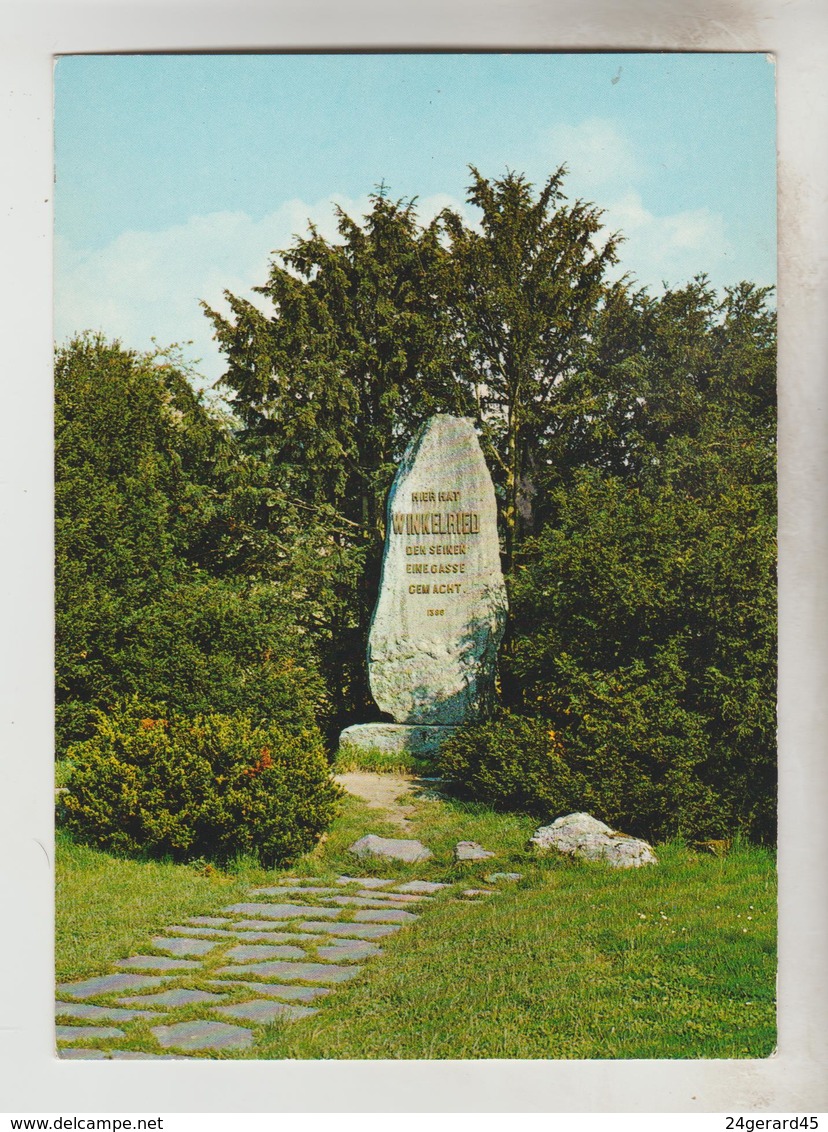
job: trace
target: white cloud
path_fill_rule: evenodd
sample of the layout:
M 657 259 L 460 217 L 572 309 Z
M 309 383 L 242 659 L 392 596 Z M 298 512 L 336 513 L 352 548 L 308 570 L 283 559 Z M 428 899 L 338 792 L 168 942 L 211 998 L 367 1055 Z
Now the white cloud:
M 337 238 L 334 202 L 355 218 L 369 211 L 368 196 L 355 200 L 338 197 L 310 204 L 294 199 L 258 221 L 241 212 L 222 212 L 190 217 L 186 223 L 158 231 L 126 231 L 98 251 L 81 251 L 62 241 L 56 241 L 55 331 L 58 342 L 86 329 L 102 331 L 108 338 L 119 338 L 127 348 L 150 349 L 153 337 L 162 345 L 192 341 L 185 356 L 201 359 L 199 369 L 210 384 L 223 373 L 223 360 L 212 337 L 211 326 L 198 304 L 202 299 L 215 308 L 226 311 L 222 293 L 226 290 L 262 302 L 250 289 L 266 281 L 271 252 L 289 247 L 295 234 L 305 234 L 311 220 L 327 240 Z M 464 204 L 442 193 L 417 202 L 417 214 L 426 222 L 447 205 L 465 212 Z
M 565 162 L 569 171 L 567 186 L 575 186 L 578 192 L 588 191 L 607 184 L 627 181 L 641 177 L 645 171 L 640 159 L 635 153 L 631 144 L 610 119 L 591 117 L 577 124 L 559 124 L 551 128 L 542 139 L 541 144 L 547 164 L 556 167 Z
M 735 251 L 727 236 L 725 221 L 721 214 L 704 207 L 659 215 L 645 205 L 646 187 L 651 180 L 651 157 L 645 160 L 625 134 L 609 119 L 593 117 L 576 124 L 559 124 L 544 133 L 540 140 L 540 148 L 548 167 L 566 163 L 569 172 L 563 187 L 570 199 L 580 197 L 595 201 L 604 211 L 603 221 L 606 233 L 619 231 L 625 238 L 620 250 L 621 263 L 617 274 L 630 273 L 640 284 L 658 292 L 663 282 L 679 286 L 701 272 L 708 274 L 716 286 L 732 281 L 730 263 Z
M 327 239 L 336 239 L 336 217 L 330 198 L 313 204 L 293 199 L 258 221 L 239 211 L 193 216 L 186 223 L 158 231 L 126 231 L 100 250 L 83 252 L 59 240 L 56 247 L 55 328 L 58 342 L 86 329 L 98 330 L 134 349 L 151 349 L 153 338 L 162 345 L 191 342 L 184 356 L 197 360 L 208 385 L 223 373 L 224 362 L 212 337 L 212 327 L 199 306 L 199 299 L 226 313 L 224 290 L 253 299 L 266 309 L 266 300 L 251 293 L 251 288 L 266 281 L 271 253 L 290 246 L 296 233 L 304 234 L 312 220 Z M 703 208 L 659 216 L 645 207 L 641 195 L 627 183 L 627 190 L 601 194 L 610 200 L 604 219 L 607 231 L 620 230 L 627 238 L 621 249 L 621 269 L 632 273 L 640 284 L 658 289 L 662 281 L 679 284 L 706 270 L 714 280 L 727 270 L 729 248 L 722 216 Z M 579 132 L 586 153 L 614 153 L 622 168 L 630 155 L 606 123 L 593 123 Z M 468 224 L 476 220 L 466 203 L 444 193 L 417 201 L 418 216 L 425 223 L 447 206 L 459 211 Z M 368 196 L 357 199 L 333 198 L 350 216 L 361 217 L 370 207 Z
M 620 249 L 620 268 L 633 276 L 639 284 L 658 291 L 663 281 L 671 285 L 681 285 L 700 272 L 710 275 L 714 283 L 727 275 L 727 260 L 732 251 L 721 215 L 705 208 L 684 211 L 658 216 L 646 208 L 639 193 L 630 190 L 607 207 L 604 219 L 608 230 L 621 232 L 626 238 Z

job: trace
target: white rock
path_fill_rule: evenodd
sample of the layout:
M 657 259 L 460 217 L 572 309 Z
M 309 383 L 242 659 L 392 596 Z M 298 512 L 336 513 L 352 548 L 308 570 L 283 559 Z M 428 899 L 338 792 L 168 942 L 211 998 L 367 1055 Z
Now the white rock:
M 644 841 L 625 834 L 613 831 L 609 826 L 586 813 L 574 813 L 557 819 L 549 825 L 539 828 L 529 841 L 540 850 L 555 850 L 565 854 L 591 860 L 602 860 L 617 868 L 638 867 L 649 864 L 657 864 L 657 858 L 650 845 Z
M 485 849 L 480 844 L 473 841 L 460 841 L 455 847 L 454 854 L 456 861 L 480 860 L 489 858 L 495 856 L 493 852 Z
M 412 725 L 382 722 L 354 724 L 342 731 L 339 738 L 339 750 L 341 754 L 360 753 L 367 751 L 378 751 L 384 754 L 408 754 L 425 757 L 431 755 L 449 738 L 455 733 L 457 728 L 446 726 Z
M 377 835 L 369 834 L 359 839 L 349 847 L 349 851 L 361 857 L 366 856 L 375 856 L 411 862 L 426 860 L 433 856 L 432 852 L 418 840 L 410 839 L 399 839 L 383 838 Z
M 493 704 L 497 651 L 505 627 L 506 593 L 501 571 L 495 495 L 491 479 L 471 420 L 438 413 L 421 428 L 407 449 L 389 493 L 386 538 L 380 590 L 369 637 L 368 664 L 371 690 L 378 706 L 398 723 L 452 726 L 485 716 Z

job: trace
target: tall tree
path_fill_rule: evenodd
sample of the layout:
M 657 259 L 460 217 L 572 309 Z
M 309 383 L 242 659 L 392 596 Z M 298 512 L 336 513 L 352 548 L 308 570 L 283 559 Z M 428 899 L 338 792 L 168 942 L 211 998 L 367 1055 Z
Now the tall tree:
M 118 698 L 132 693 L 186 712 L 245 710 L 258 721 L 280 713 L 305 722 L 325 706 L 308 637 L 294 629 L 292 586 L 256 585 L 261 563 L 280 551 L 262 527 L 263 467 L 240 451 L 225 423 L 208 410 L 190 386 L 185 372 L 163 355 L 142 355 L 88 334 L 57 351 L 55 380 L 56 725 L 58 751 L 89 734 L 91 708 L 108 708 Z
M 467 372 L 473 374 L 478 417 L 502 489 L 506 569 L 510 570 L 522 527 L 531 525 L 533 479 L 538 466 L 555 459 L 572 413 L 573 375 L 607 289 L 606 270 L 617 261 L 618 236 L 602 234 L 601 210 L 580 200 L 567 205 L 562 186 L 566 170 L 561 165 L 535 196 L 532 184 L 523 175 L 509 172 L 501 179 L 487 180 L 473 166 L 468 201 L 481 210 L 480 229 L 468 226 L 458 213 L 448 209 L 441 215 L 449 240 L 450 261 L 448 307 L 464 350 Z
M 268 282 L 256 290 L 271 303 L 272 314 L 229 292 L 230 319 L 206 307 L 229 365 L 221 384 L 230 392 L 229 400 L 243 424 L 242 440 L 271 463 L 273 488 L 282 506 L 273 510 L 273 522 L 287 524 L 298 514 L 305 516 L 305 543 L 312 541 L 316 565 L 330 565 L 327 634 L 333 683 L 349 690 L 350 712 L 357 717 L 370 702 L 364 665 L 364 646 L 378 582 L 384 532 L 384 500 L 395 466 L 414 427 L 437 410 L 466 411 L 464 389 L 453 379 L 451 322 L 439 295 L 447 258 L 437 222 L 421 227 L 412 202 L 392 201 L 381 190 L 372 196 L 370 209 L 361 224 L 337 209 L 340 242 L 328 242 L 315 227 L 272 261 Z
M 585 464 L 551 494 L 551 521 L 526 545 L 512 586 L 513 647 L 506 659 L 509 691 L 523 710 L 546 716 L 561 733 L 570 764 L 587 774 L 601 816 L 665 835 L 679 830 L 718 837 L 738 826 L 755 838 L 773 838 L 775 787 L 775 314 L 768 306 L 768 289 L 742 283 L 718 297 L 703 277 L 653 300 L 617 293 L 604 338 L 595 330 L 584 384 L 594 395 L 594 419 L 579 435 Z

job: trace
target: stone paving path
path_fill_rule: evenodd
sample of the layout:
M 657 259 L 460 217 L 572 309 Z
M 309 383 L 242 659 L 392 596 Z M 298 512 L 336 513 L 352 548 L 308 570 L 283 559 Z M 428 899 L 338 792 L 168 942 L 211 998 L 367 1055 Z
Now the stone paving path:
M 291 1022 L 315 1014 L 318 1008 L 312 1004 L 361 973 L 361 965 L 381 952 L 382 940 L 417 921 L 429 904 L 454 886 L 421 880 L 402 882 L 382 878 L 340 876 L 333 886 L 313 878 L 285 879 L 277 886 L 251 889 L 248 902 L 229 905 L 214 916 L 195 917 L 168 926 L 152 937 L 145 952 L 116 961 L 111 973 L 59 985 L 56 1009 L 58 1052 L 61 1058 L 100 1059 L 177 1058 L 214 1051 L 251 1049 L 256 1037 L 255 1027 L 280 1019 Z M 488 890 L 457 889 L 456 896 L 484 895 Z

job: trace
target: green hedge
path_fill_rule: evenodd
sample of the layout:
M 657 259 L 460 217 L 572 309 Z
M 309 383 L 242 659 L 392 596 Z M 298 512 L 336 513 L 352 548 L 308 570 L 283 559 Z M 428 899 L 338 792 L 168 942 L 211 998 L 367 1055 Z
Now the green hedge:
M 277 726 L 254 727 L 244 715 L 202 715 L 191 718 L 131 699 L 108 714 L 97 713 L 96 735 L 69 751 L 72 770 L 67 793 L 62 798 L 65 825 L 83 841 L 114 852 L 138 853 L 181 861 L 203 858 L 225 863 L 240 854 L 254 856 L 265 866 L 290 860 L 311 849 L 334 816 L 339 790 L 330 775 L 318 728 L 290 732 Z
M 547 721 L 504 713 L 500 718 L 461 730 L 438 750 L 437 762 L 440 775 L 451 783 L 454 793 L 465 799 L 543 818 L 555 817 L 577 808 L 583 795 L 584 783 L 580 776 L 572 772 L 563 758 L 560 739 Z

